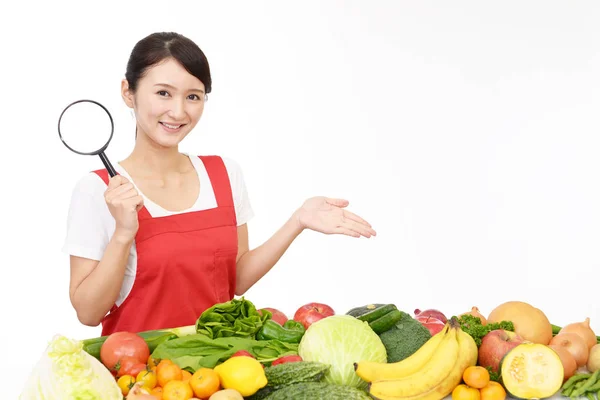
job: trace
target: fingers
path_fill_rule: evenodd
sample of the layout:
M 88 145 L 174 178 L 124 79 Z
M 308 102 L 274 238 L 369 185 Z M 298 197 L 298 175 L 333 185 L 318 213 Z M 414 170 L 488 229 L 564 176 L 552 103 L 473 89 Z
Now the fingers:
M 355 221 L 364 225 L 370 228 L 373 227 L 367 221 L 355 214 L 349 211 L 343 209 L 342 213 L 343 217 Z
M 343 208 L 348 206 L 349 205 L 349 201 L 344 199 L 328 198 L 326 198 L 326 202 L 332 205 Z
M 376 235 L 376 232 L 371 228 L 355 221 L 349 220 L 347 220 L 342 223 L 341 227 L 352 230 L 362 236 L 369 238 Z
M 341 226 L 334 230 L 334 233 L 338 234 L 342 234 L 353 237 L 358 238 L 361 236 L 359 233 L 351 229 Z

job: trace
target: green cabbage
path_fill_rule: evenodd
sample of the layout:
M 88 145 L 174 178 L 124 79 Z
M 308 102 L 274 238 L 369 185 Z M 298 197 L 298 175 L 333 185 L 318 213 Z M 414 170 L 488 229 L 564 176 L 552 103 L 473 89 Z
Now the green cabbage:
M 383 363 L 387 362 L 386 350 L 378 335 L 371 329 L 368 323 L 348 315 L 334 315 L 320 320 L 309 326 L 299 345 L 298 354 L 306 361 L 315 361 L 331 365 L 323 380 L 331 383 L 350 386 L 362 389 L 367 388 L 367 383 L 355 374 L 354 363 L 364 360 Z
M 99 361 L 84 351 L 82 342 L 69 339 L 58 334 L 53 339 L 31 373 L 19 398 L 21 400 L 62 400 L 66 399 L 75 400 L 123 400 L 123 395 L 114 378 L 107 368 Z

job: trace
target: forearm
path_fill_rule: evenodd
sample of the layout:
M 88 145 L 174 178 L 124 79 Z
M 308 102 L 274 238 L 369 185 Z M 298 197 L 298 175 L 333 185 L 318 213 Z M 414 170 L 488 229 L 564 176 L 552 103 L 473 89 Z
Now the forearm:
M 118 297 L 123 281 L 125 271 L 133 240 L 127 237 L 122 237 L 117 234 L 112 237 L 107 246 L 102 259 L 92 271 L 82 282 L 77 288 L 73 296 L 73 304 L 81 321 L 89 325 L 97 326 L 112 307 Z
M 260 246 L 244 254 L 237 262 L 236 295 L 242 295 L 267 273 L 279 260 L 302 231 L 297 219 L 296 213 L 273 235 L 273 236 Z

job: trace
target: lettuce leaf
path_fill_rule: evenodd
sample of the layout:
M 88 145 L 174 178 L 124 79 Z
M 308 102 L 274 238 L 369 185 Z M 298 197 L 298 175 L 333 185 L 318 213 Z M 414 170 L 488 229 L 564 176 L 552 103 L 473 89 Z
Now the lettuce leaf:
M 196 322 L 196 332 L 203 334 L 212 339 L 223 337 L 232 337 L 253 338 L 257 332 L 267 320 L 271 318 L 271 313 L 265 312 L 261 315 L 252 303 L 242 297 L 242 298 L 216 304 L 203 312 Z

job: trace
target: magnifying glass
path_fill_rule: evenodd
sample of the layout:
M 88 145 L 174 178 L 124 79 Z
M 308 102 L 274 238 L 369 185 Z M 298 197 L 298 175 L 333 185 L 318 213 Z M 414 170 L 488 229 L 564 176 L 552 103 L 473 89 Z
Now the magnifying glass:
M 61 114 L 58 123 L 58 128 L 59 136 L 65 146 L 72 151 L 81 155 L 98 155 L 112 178 L 117 173 L 104 153 L 113 136 L 114 128 L 113 118 L 107 109 L 101 104 L 92 100 L 78 100 L 68 105 Z

